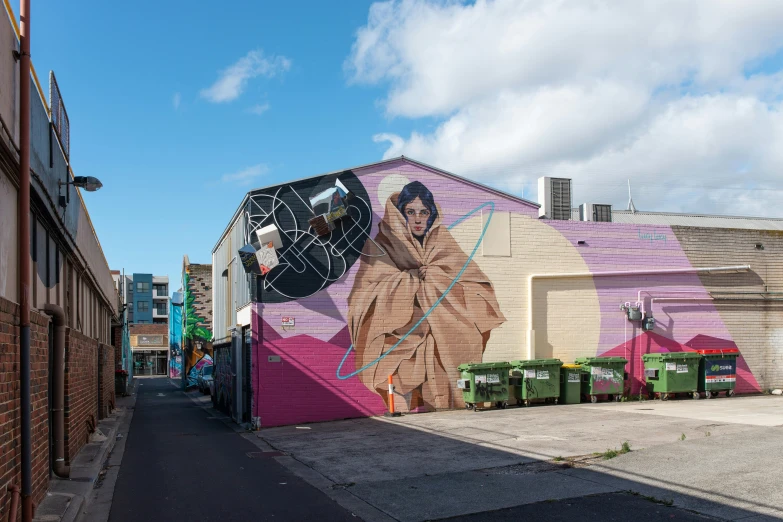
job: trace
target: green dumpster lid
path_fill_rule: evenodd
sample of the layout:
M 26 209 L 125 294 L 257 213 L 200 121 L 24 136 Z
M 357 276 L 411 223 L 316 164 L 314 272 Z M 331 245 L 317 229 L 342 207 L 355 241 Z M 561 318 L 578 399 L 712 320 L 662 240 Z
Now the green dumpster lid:
M 643 360 L 652 360 L 654 359 L 667 360 L 680 359 L 678 360 L 687 359 L 701 359 L 701 354 L 694 352 L 663 352 L 659 353 L 643 354 Z
M 500 370 L 509 369 L 510 367 L 509 362 L 488 362 L 484 363 L 465 363 L 458 366 L 458 371 L 466 371 L 489 370 Z
M 555 358 L 549 358 L 547 359 L 516 360 L 510 362 L 511 368 L 518 368 L 540 366 L 562 366 L 562 360 Z
M 628 362 L 625 358 L 621 357 L 583 357 L 575 359 L 575 363 L 579 364 L 588 365 L 592 365 L 609 364 L 618 363 L 627 364 Z

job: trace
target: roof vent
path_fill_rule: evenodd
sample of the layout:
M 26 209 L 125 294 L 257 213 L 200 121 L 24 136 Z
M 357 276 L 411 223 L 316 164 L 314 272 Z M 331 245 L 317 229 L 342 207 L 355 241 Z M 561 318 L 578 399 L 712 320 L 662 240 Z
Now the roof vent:
M 571 179 L 561 178 L 541 177 L 538 181 L 538 196 L 541 207 L 539 210 L 539 217 L 556 220 L 571 220 L 572 200 Z
M 606 204 L 600 204 L 584 203 L 579 206 L 579 219 L 582 221 L 612 222 L 612 205 Z

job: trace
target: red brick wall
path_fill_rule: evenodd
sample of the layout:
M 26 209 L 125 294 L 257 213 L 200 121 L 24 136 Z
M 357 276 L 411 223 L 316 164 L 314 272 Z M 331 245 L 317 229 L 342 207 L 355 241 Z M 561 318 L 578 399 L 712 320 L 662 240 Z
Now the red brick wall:
M 7 485 L 12 484 L 21 485 L 19 390 L 19 306 L 0 297 L 0 520 L 6 520 L 10 502 Z M 33 483 L 33 501 L 36 505 L 42 500 L 48 487 L 49 448 L 48 440 L 48 317 L 31 311 L 31 371 L 33 461 L 32 459 Z
M 122 364 L 122 338 L 123 330 L 121 326 L 112 327 L 112 344 L 114 347 L 114 360 L 115 368 L 121 368 Z
M 114 385 L 114 358 L 115 348 L 110 345 L 101 344 L 101 349 L 101 387 L 102 391 L 101 396 L 101 418 L 106 418 L 114 407 L 115 402 Z
M 90 432 L 88 423 L 97 424 L 98 416 L 98 342 L 85 336 L 69 327 L 66 332 L 65 393 L 65 436 L 66 460 L 69 464 L 83 445 L 87 442 Z

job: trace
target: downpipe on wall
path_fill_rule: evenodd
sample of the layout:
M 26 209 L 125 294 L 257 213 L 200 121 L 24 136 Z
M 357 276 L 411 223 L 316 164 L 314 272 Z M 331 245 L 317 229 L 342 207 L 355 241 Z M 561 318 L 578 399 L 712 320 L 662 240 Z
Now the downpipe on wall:
M 54 332 L 53 375 L 52 406 L 53 420 L 54 456 L 53 472 L 60 478 L 68 478 L 70 473 L 70 467 L 65 464 L 64 395 L 65 347 L 65 312 L 60 306 L 52 304 L 46 304 L 44 308 L 45 312 L 54 318 Z
M 20 0 L 20 50 L 19 61 L 20 113 L 20 161 L 18 199 L 18 232 L 20 324 L 20 426 L 22 521 L 31 522 L 33 517 L 32 485 L 31 402 L 30 377 L 31 373 L 30 354 L 30 288 L 31 274 L 30 237 L 30 144 L 31 140 L 30 103 L 31 75 L 30 40 L 30 0 Z

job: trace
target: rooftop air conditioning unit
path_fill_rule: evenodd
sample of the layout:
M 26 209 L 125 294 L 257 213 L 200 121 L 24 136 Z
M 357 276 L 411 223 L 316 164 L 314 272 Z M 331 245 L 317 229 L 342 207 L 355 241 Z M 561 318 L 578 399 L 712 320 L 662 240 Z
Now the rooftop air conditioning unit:
M 579 206 L 579 215 L 581 221 L 612 222 L 612 206 L 607 204 L 600 204 L 584 203 Z
M 561 178 L 541 177 L 538 181 L 538 195 L 541 206 L 539 210 L 539 217 L 556 220 L 571 220 L 572 200 L 571 180 L 566 178 Z

